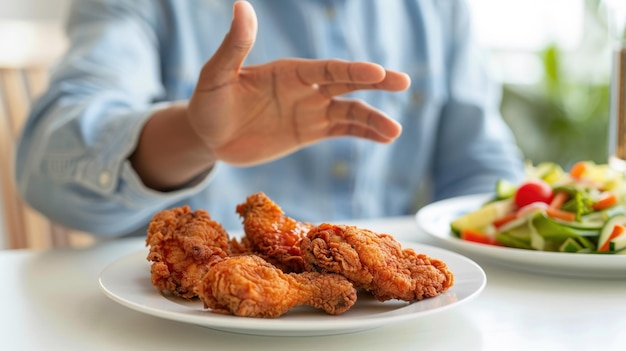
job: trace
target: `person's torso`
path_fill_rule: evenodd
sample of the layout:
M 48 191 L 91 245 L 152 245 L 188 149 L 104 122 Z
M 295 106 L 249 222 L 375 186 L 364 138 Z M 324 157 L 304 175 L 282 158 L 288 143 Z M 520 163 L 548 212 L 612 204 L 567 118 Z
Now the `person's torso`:
M 375 62 L 387 68 L 409 73 L 412 81 L 411 88 L 404 92 L 361 91 L 348 97 L 364 100 L 403 124 L 403 134 L 392 144 L 386 145 L 350 138 L 342 138 L 325 141 L 268 164 L 247 168 L 239 168 L 221 164 L 210 186 L 192 201 L 192 206 L 204 208 L 229 228 L 239 223 L 235 210 L 236 204 L 245 201 L 246 195 L 262 190 L 280 205 L 287 214 L 298 219 L 315 222 L 345 218 L 371 217 L 407 214 L 414 210 L 418 189 L 429 168 L 439 114 L 447 91 L 445 75 L 446 44 L 446 7 L 434 1 L 386 0 L 290 1 L 250 0 L 257 14 L 259 26 L 257 40 L 246 61 L 245 65 L 260 64 L 283 58 L 338 59 Z M 192 92 L 200 68 L 219 46 L 230 25 L 232 17 L 232 1 L 208 0 L 164 1 L 158 28 L 163 79 L 168 100 L 187 99 Z

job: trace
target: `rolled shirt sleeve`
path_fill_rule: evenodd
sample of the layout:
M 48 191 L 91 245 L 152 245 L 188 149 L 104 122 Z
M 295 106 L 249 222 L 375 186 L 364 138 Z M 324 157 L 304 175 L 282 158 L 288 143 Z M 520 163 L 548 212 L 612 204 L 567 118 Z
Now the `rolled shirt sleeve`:
M 157 2 L 145 1 L 111 2 L 81 1 L 72 8 L 68 26 L 68 36 L 73 44 L 60 64 L 53 69 L 50 89 L 35 104 L 18 145 L 16 176 L 20 193 L 32 206 L 65 225 L 103 235 L 118 235 L 131 232 L 144 225 L 157 210 L 189 196 L 204 186 L 203 180 L 187 188 L 165 193 L 157 192 L 145 187 L 131 166 L 128 157 L 136 147 L 143 125 L 156 109 L 162 108 L 166 103 L 157 103 L 164 93 L 160 75 L 159 48 L 155 22 L 159 16 L 151 16 L 151 8 Z

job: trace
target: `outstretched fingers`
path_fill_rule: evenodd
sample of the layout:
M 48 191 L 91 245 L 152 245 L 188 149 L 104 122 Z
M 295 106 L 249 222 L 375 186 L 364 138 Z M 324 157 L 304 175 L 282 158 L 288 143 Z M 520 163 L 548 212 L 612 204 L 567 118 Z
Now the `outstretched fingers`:
M 299 78 L 304 85 L 320 85 L 332 83 L 371 84 L 379 83 L 384 80 L 386 72 L 381 66 L 373 63 L 365 62 L 350 62 L 337 59 L 327 60 L 306 60 L 302 59 L 292 61 L 295 65 L 296 73 Z
M 333 97 L 359 90 L 382 90 L 396 92 L 406 90 L 410 85 L 410 77 L 404 73 L 388 70 L 387 69 L 383 80 L 379 82 L 371 84 L 343 83 L 334 83 L 318 85 L 318 92 L 323 95 L 329 97 Z
M 402 128 L 400 124 L 383 113 L 360 101 L 351 100 L 333 99 L 328 106 L 326 112 L 326 117 L 329 123 L 323 132 L 326 137 L 351 136 L 359 137 L 379 142 L 391 142 L 401 134 Z

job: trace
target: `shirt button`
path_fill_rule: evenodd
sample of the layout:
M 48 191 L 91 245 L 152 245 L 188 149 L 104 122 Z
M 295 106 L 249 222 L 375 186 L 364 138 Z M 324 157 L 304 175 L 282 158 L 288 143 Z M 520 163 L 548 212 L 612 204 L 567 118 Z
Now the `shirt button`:
M 111 176 L 109 172 L 108 171 L 104 171 L 100 173 L 98 180 L 99 184 L 103 187 L 105 187 L 109 185 L 111 181 Z
M 415 106 L 419 106 L 422 104 L 423 100 L 423 96 L 420 92 L 416 91 L 413 91 L 411 95 L 411 103 Z
M 329 20 L 331 20 L 335 18 L 335 9 L 333 6 L 329 5 L 325 8 L 326 15 Z
M 347 163 L 342 161 L 338 161 L 340 162 L 335 162 L 335 164 L 333 164 L 332 171 L 333 177 L 339 179 L 343 179 L 347 178 L 349 172 L 349 168 Z

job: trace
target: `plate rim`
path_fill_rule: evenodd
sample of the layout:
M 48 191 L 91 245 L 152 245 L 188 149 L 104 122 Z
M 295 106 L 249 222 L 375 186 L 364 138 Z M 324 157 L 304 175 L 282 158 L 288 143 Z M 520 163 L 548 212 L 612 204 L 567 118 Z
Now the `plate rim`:
M 421 232 L 443 244 L 465 254 L 473 254 L 511 266 L 520 270 L 548 273 L 556 273 L 563 275 L 605 278 L 626 278 L 626 255 L 580 254 L 557 252 L 549 252 L 516 248 L 495 246 L 465 241 L 452 235 L 448 225 L 446 233 L 433 228 L 433 220 L 428 218 L 437 215 L 444 211 L 444 207 L 449 206 L 451 210 L 461 208 L 466 209 L 471 204 L 476 205 L 493 197 L 494 193 L 482 193 L 459 196 L 433 202 L 419 209 L 414 216 L 417 225 Z M 596 271 L 591 265 L 605 265 L 604 269 L 610 269 L 606 271 Z M 580 272 L 562 270 L 567 267 L 584 269 Z M 528 262 L 530 267 L 519 267 L 520 262 Z M 557 264 L 553 265 L 539 264 L 543 261 L 550 261 Z M 548 270 L 533 269 L 533 267 L 541 267 Z M 619 268 L 623 268 L 624 272 L 619 272 Z M 447 217 L 452 217 L 449 213 Z
M 205 327 L 217 330 L 253 335 L 278 336 L 306 336 L 342 334 L 371 329 L 399 322 L 425 317 L 463 304 L 474 299 L 481 294 L 485 288 L 487 280 L 486 274 L 480 265 L 471 259 L 459 253 L 435 246 L 411 242 L 402 244 L 403 248 L 411 248 L 425 250 L 435 254 L 427 254 L 432 257 L 441 254 L 459 267 L 463 267 L 462 271 L 455 272 L 455 284 L 445 293 L 427 300 L 434 301 L 438 298 L 442 299 L 450 294 L 456 294 L 464 281 L 463 275 L 473 276 L 472 280 L 464 279 L 473 284 L 472 290 L 464 293 L 462 297 L 455 301 L 436 306 L 423 311 L 416 311 L 403 314 L 396 312 L 402 309 L 407 308 L 412 304 L 403 307 L 382 313 L 372 318 L 364 318 L 360 315 L 356 318 L 344 317 L 347 315 L 331 316 L 320 313 L 321 318 L 317 321 L 279 318 L 273 319 L 239 317 L 230 315 L 216 314 L 206 311 L 207 315 L 199 315 L 198 311 L 186 313 L 179 311 L 176 306 L 171 310 L 155 308 L 141 303 L 122 294 L 107 283 L 111 273 L 128 263 L 143 264 L 146 269 L 145 280 L 150 281 L 149 268 L 149 263 L 146 259 L 147 253 L 146 249 L 129 254 L 119 258 L 108 265 L 99 274 L 98 281 L 101 291 L 110 299 L 121 305 L 141 313 L 161 318 Z M 155 290 L 151 298 L 158 295 L 161 299 L 169 300 L 151 285 Z M 146 286 L 137 286 L 137 290 Z M 174 302 L 170 301 L 173 305 L 179 305 Z

